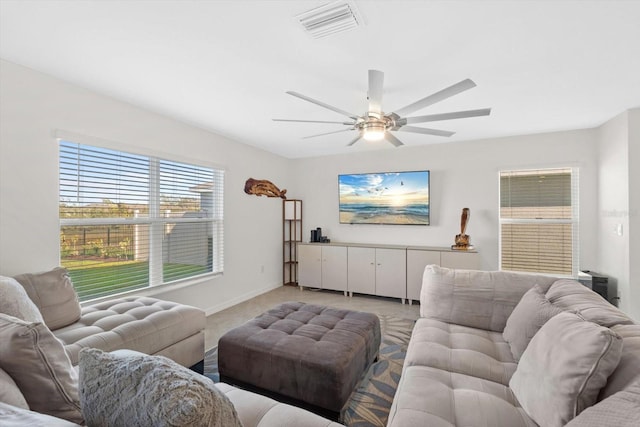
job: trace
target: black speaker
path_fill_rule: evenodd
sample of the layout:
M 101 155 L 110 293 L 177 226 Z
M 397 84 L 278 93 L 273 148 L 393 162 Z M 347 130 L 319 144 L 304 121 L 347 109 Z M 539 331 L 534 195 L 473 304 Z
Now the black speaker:
M 608 276 L 603 275 L 589 270 L 586 270 L 582 272 L 592 277 L 588 286 L 595 292 L 602 296 L 605 300 L 609 301 L 609 293 L 608 291 L 609 287 L 608 280 Z

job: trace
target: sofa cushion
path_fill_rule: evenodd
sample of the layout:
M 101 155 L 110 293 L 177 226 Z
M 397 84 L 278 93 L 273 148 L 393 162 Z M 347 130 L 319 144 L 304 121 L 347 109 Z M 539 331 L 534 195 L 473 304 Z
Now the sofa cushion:
M 445 322 L 493 331 L 502 332 L 505 326 L 507 319 L 524 294 L 537 283 L 545 291 L 557 278 L 542 275 L 497 271 L 460 270 L 444 268 L 434 265 L 428 265 L 424 272 L 421 293 L 421 316 L 427 317 Z
M 557 315 L 548 321 L 533 338 L 525 351 L 509 384 L 522 406 L 539 425 L 551 427 L 564 425 L 586 408 L 594 404 L 601 389 L 619 362 L 622 348 L 622 338 L 609 329 L 588 321 L 576 313 L 565 312 Z
M 35 274 L 29 273 L 16 276 L 14 277 L 23 286 L 30 298 L 36 305 L 41 313 L 45 323 L 49 329 L 55 330 L 73 323 L 80 318 L 81 310 L 77 294 L 66 269 L 58 267 L 50 271 Z
M 546 298 L 542 289 L 539 285 L 536 285 L 526 292 L 507 320 L 503 335 L 504 339 L 509 343 L 512 353 L 516 361 L 519 360 L 532 338 L 538 331 L 549 319 L 563 311 L 563 310 L 552 305 Z
M 404 366 L 425 366 L 468 375 L 497 382 L 506 385 L 516 369 L 516 364 L 508 344 L 504 340 L 500 333 L 446 323 L 431 319 L 423 318 L 417 320 L 407 351 Z
M 640 381 L 640 324 L 632 325 L 617 325 L 610 328 L 622 337 L 623 343 L 622 354 L 618 365 L 616 369 L 610 376 L 605 387 L 601 392 L 599 399 L 604 399 L 624 389 L 630 385 L 635 381 Z
M 81 415 L 77 390 L 77 375 L 62 345 L 44 324 L 26 322 L 11 316 L 0 314 L 0 367 L 11 376 L 22 392 L 31 410 L 62 418 L 73 422 L 82 424 L 83 420 Z
M 215 386 L 226 395 L 235 407 L 243 427 L 265 427 L 269 426 L 286 427 L 296 427 L 300 426 L 309 427 L 340 427 L 341 425 L 326 419 L 303 409 L 278 402 L 270 398 L 234 387 L 225 383 L 216 383 Z
M 234 407 L 227 397 L 219 390 L 209 378 L 200 375 L 162 356 L 150 356 L 128 350 L 120 350 L 110 353 L 95 349 L 84 349 L 80 354 L 80 397 L 83 414 L 89 426 L 115 426 L 136 425 L 161 427 L 166 426 L 196 426 L 242 427 Z
M 424 366 L 406 366 L 402 374 L 389 416 L 387 427 L 444 426 L 484 426 L 537 427 L 519 404 L 511 391 L 507 386 L 483 379 Z
M 55 336 L 63 342 L 73 364 L 77 365 L 79 351 L 83 348 L 96 348 L 106 351 L 111 351 L 126 348 L 149 354 L 155 354 L 176 343 L 202 331 L 206 324 L 205 314 L 202 310 L 182 304 L 145 297 L 127 297 L 82 307 L 82 317 L 73 324 L 54 331 Z M 204 348 L 202 348 L 202 355 L 196 362 L 204 358 Z
M 0 401 L 23 409 L 29 409 L 28 404 L 19 388 L 11 377 L 4 370 L 0 368 Z
M 628 388 L 613 395 L 591 407 L 587 408 L 578 416 L 568 423 L 566 427 L 600 427 L 604 426 L 629 427 L 637 427 L 640 423 L 640 382 L 636 382 Z
M 68 421 L 58 418 L 10 405 L 6 403 L 0 402 L 0 424 L 4 427 L 23 427 L 27 426 L 32 427 L 78 427 L 78 424 L 72 423 Z
M 38 308 L 29 297 L 23 287 L 14 278 L 0 276 L 0 312 L 30 322 L 43 322 L 43 318 Z
M 633 320 L 621 311 L 609 303 L 599 295 L 577 281 L 569 279 L 561 279 L 554 282 L 548 290 L 546 294 L 547 299 L 553 304 L 565 310 L 578 310 L 584 318 L 588 320 L 609 328 L 618 324 L 634 324 Z

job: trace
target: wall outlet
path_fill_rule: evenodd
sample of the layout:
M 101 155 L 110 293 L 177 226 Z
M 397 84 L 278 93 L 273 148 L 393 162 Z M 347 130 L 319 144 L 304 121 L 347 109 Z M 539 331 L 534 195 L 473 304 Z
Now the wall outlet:
M 617 236 L 623 236 L 623 224 L 619 224 L 621 223 L 617 224 L 616 224 L 614 228 L 614 231 Z
M 265 269 L 264 265 L 261 265 L 260 270 L 261 273 L 264 273 Z

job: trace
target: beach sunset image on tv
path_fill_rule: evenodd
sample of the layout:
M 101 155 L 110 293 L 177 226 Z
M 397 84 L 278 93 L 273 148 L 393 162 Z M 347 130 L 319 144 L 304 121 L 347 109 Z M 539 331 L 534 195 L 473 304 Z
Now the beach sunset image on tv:
M 429 225 L 429 171 L 413 171 L 409 172 L 395 172 L 339 175 L 339 207 L 340 223 L 349 224 L 391 224 L 414 225 Z

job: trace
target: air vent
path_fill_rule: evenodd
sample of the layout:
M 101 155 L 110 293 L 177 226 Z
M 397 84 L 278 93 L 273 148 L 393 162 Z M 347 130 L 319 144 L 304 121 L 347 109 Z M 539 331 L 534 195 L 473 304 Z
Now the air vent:
M 356 28 L 362 23 L 358 16 L 354 5 L 344 1 L 335 1 L 313 9 L 298 15 L 295 17 L 311 37 L 316 38 L 321 38 Z

